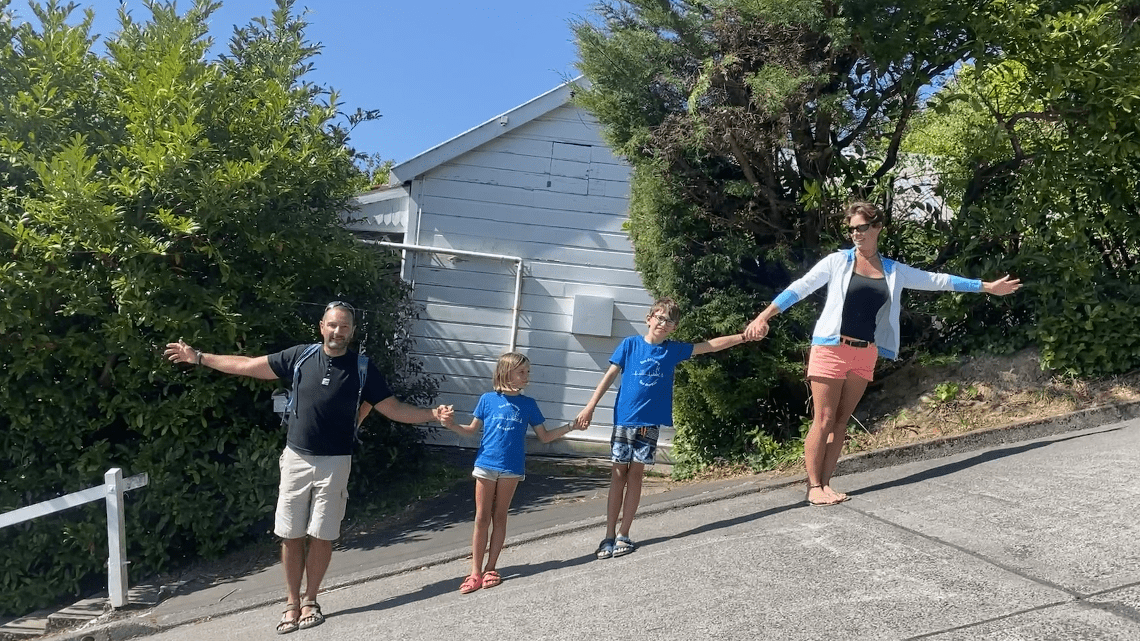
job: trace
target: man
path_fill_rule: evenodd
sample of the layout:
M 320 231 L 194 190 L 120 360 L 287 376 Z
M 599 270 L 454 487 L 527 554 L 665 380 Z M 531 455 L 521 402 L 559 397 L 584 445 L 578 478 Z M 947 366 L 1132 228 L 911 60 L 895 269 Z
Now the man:
M 381 373 L 369 361 L 363 386 L 360 381 L 357 355 L 347 349 L 355 331 L 355 311 L 349 304 L 336 300 L 327 306 L 319 326 L 322 339 L 321 348 L 306 354 L 307 345 L 300 345 L 266 356 L 253 357 L 202 353 L 181 341 L 168 344 L 164 354 L 171 362 L 198 364 L 224 373 L 266 380 L 279 379 L 294 380 L 294 369 L 299 366 L 288 415 L 287 445 L 280 459 L 281 477 L 274 532 L 282 538 L 282 559 L 287 587 L 287 605 L 276 631 L 281 634 L 320 625 L 325 619 L 315 598 L 331 559 L 332 541 L 338 538 L 347 500 L 347 485 L 357 428 L 373 407 L 392 420 L 410 424 L 450 420 L 453 411 L 443 404 L 433 409 L 415 407 L 396 400 Z M 303 576 L 307 576 L 306 589 L 302 599 L 301 586 Z

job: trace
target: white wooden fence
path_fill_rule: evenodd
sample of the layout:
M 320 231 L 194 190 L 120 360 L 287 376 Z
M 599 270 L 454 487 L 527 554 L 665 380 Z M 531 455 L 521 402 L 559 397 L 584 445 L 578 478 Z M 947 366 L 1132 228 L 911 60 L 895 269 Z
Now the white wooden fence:
M 128 587 L 124 511 L 124 492 L 148 485 L 148 476 L 144 473 L 124 479 L 121 468 L 112 468 L 105 473 L 105 484 L 18 509 L 0 515 L 0 529 L 39 517 L 98 500 L 106 499 L 108 541 L 109 545 L 108 570 L 108 589 L 111 605 L 117 609 L 128 604 L 127 591 Z

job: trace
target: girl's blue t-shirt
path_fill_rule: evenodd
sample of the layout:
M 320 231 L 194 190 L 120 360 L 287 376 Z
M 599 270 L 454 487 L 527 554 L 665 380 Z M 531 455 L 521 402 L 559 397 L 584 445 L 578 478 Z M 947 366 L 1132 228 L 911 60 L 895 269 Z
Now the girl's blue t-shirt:
M 524 395 L 508 395 L 497 392 L 490 392 L 482 395 L 472 415 L 483 421 L 483 434 L 474 465 L 485 469 L 519 475 L 523 475 L 525 467 L 525 438 L 528 427 L 544 424 L 545 420 L 535 401 Z
M 632 336 L 625 339 L 615 350 L 609 362 L 621 368 L 621 382 L 614 408 L 614 425 L 627 426 L 672 426 L 672 398 L 675 367 L 692 356 L 694 344 L 670 340 L 654 345 L 645 340 L 643 336 Z

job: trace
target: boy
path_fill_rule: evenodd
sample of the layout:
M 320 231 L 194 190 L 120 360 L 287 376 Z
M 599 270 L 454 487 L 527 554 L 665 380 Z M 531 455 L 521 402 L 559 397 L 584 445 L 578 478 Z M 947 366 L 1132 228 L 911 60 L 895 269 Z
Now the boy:
M 680 315 L 678 307 L 671 298 L 657 300 L 646 318 L 647 335 L 627 337 L 617 348 L 609 360 L 611 364 L 585 408 L 578 414 L 576 422 L 581 430 L 589 426 L 594 409 L 614 380 L 621 374 L 621 382 L 614 409 L 614 423 L 611 445 L 613 463 L 607 509 L 607 528 L 605 536 L 595 553 L 599 559 L 621 556 L 633 552 L 636 546 L 629 537 L 630 527 L 639 503 L 645 466 L 653 464 L 660 426 L 672 426 L 672 399 L 674 371 L 677 364 L 696 355 L 717 351 L 746 342 L 743 334 L 718 337 L 695 345 L 667 339 L 676 328 Z M 620 512 L 622 530 L 616 531 Z

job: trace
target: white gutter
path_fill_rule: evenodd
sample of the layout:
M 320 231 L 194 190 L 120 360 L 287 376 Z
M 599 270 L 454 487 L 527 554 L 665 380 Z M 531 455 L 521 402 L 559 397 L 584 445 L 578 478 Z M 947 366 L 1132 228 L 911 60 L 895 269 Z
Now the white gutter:
M 377 245 L 403 250 L 420 251 L 431 253 L 509 261 L 515 262 L 515 285 L 510 338 L 508 351 L 514 352 L 516 347 L 521 301 L 521 292 L 523 261 L 523 257 L 459 250 L 439 247 L 371 240 L 361 240 L 364 244 Z

